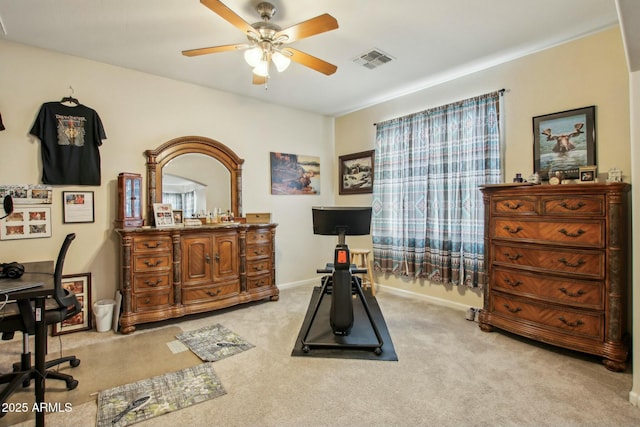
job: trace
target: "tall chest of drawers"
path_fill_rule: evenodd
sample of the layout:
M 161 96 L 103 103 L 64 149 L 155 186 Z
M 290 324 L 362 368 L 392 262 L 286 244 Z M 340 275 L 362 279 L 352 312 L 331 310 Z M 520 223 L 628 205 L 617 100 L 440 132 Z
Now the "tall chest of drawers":
M 628 352 L 626 336 L 628 297 L 628 193 L 631 185 L 623 183 L 518 186 L 502 185 L 482 187 L 485 206 L 485 250 L 487 286 L 484 292 L 484 307 L 479 316 L 480 328 L 487 332 L 498 328 L 536 340 L 574 350 L 601 356 L 606 367 L 614 371 L 624 370 Z

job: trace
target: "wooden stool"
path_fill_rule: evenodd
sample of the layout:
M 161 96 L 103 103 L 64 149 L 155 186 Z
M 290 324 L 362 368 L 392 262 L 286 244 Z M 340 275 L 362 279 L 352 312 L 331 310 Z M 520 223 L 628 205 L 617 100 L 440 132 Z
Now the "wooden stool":
M 362 280 L 362 286 L 364 290 L 368 285 L 371 289 L 372 295 L 375 296 L 375 284 L 373 276 L 373 267 L 371 259 L 368 257 L 372 250 L 362 249 L 350 249 L 351 264 L 355 264 L 358 268 L 367 268 L 367 276 L 363 275 Z

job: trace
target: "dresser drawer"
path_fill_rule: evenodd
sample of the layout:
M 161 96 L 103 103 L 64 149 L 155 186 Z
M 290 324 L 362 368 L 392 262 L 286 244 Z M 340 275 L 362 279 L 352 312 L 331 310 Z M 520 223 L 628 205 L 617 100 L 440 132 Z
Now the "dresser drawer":
M 134 254 L 133 259 L 134 272 L 143 272 L 160 271 L 169 270 L 171 266 L 171 253 L 159 253 L 154 255 L 146 254 Z
M 492 229 L 494 234 L 494 238 L 554 244 L 570 245 L 599 248 L 605 247 L 605 230 L 604 223 L 598 220 L 588 221 L 559 221 L 533 220 L 515 220 L 499 218 L 495 220 L 495 225 Z
M 264 289 L 272 285 L 272 279 L 271 275 L 265 275 L 257 277 L 247 277 L 247 287 L 248 291 Z
M 494 294 L 493 301 L 493 311 L 507 317 L 516 318 L 520 320 L 529 322 L 546 328 L 569 333 L 573 336 L 581 336 L 602 341 L 604 337 L 604 316 L 603 312 L 594 312 L 578 310 L 557 308 L 549 306 L 541 305 L 529 300 L 513 298 L 499 294 Z
M 498 265 L 519 267 L 542 272 L 552 272 L 579 275 L 588 278 L 603 279 L 605 274 L 604 268 L 605 262 L 605 255 L 603 251 L 594 250 L 590 251 L 584 250 L 574 250 L 549 247 L 521 246 L 497 243 L 492 247 L 493 263 Z
M 158 309 L 163 309 L 169 307 L 172 303 L 172 299 L 169 291 L 160 293 L 158 292 L 143 294 L 135 294 L 132 298 L 133 306 L 134 311 L 146 311 Z
M 170 280 L 170 276 L 168 272 L 164 274 L 140 275 L 136 275 L 134 278 L 134 285 L 133 292 L 146 292 L 168 288 L 171 284 Z
M 600 310 L 604 309 L 604 286 L 603 282 L 571 279 L 550 276 L 500 268 L 494 268 L 491 277 L 492 289 L 498 291 L 561 304 L 567 304 L 577 307 Z
M 239 294 L 239 283 L 234 283 L 223 285 L 217 285 L 197 287 L 187 288 L 183 288 L 182 293 L 183 304 L 197 303 L 220 299 L 234 295 Z
M 246 256 L 248 260 L 269 257 L 271 256 L 271 245 L 261 244 L 263 245 L 257 245 L 248 245 L 247 247 Z
M 596 196 L 590 196 L 562 197 L 558 196 L 545 198 L 543 202 L 543 213 L 556 215 L 581 216 L 604 216 L 606 212 L 606 200 L 604 195 L 598 195 Z
M 247 245 L 256 244 L 267 244 L 271 243 L 271 231 L 267 229 L 254 230 L 248 231 L 246 237 Z
M 264 274 L 270 272 L 271 268 L 271 264 L 270 259 L 261 259 L 257 260 L 247 261 L 247 275 L 255 275 Z
M 172 247 L 171 238 L 167 236 L 159 236 L 151 238 L 138 238 L 134 239 L 133 248 L 134 253 L 166 251 L 170 251 Z
M 538 197 L 534 196 L 525 196 L 523 197 L 496 197 L 492 198 L 492 203 L 491 205 L 492 213 L 498 215 L 502 214 L 515 215 L 534 215 L 538 214 Z

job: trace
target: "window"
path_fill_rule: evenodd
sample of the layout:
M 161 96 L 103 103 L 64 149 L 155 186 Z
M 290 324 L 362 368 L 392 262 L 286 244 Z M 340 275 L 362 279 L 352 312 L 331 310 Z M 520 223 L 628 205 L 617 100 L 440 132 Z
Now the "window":
M 381 271 L 415 277 L 424 277 L 436 282 L 474 287 L 483 286 L 484 258 L 484 207 L 479 185 L 501 182 L 501 154 L 499 124 L 499 91 L 377 124 L 372 211 L 372 233 L 375 264 Z

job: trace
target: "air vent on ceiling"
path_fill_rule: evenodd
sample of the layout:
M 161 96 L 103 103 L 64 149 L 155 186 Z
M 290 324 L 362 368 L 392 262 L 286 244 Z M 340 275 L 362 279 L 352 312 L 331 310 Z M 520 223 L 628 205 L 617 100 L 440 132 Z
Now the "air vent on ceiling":
M 395 59 L 390 55 L 377 48 L 374 48 L 369 51 L 365 52 L 354 59 L 354 63 L 361 65 L 366 68 L 370 69 L 374 69 L 389 62 Z

